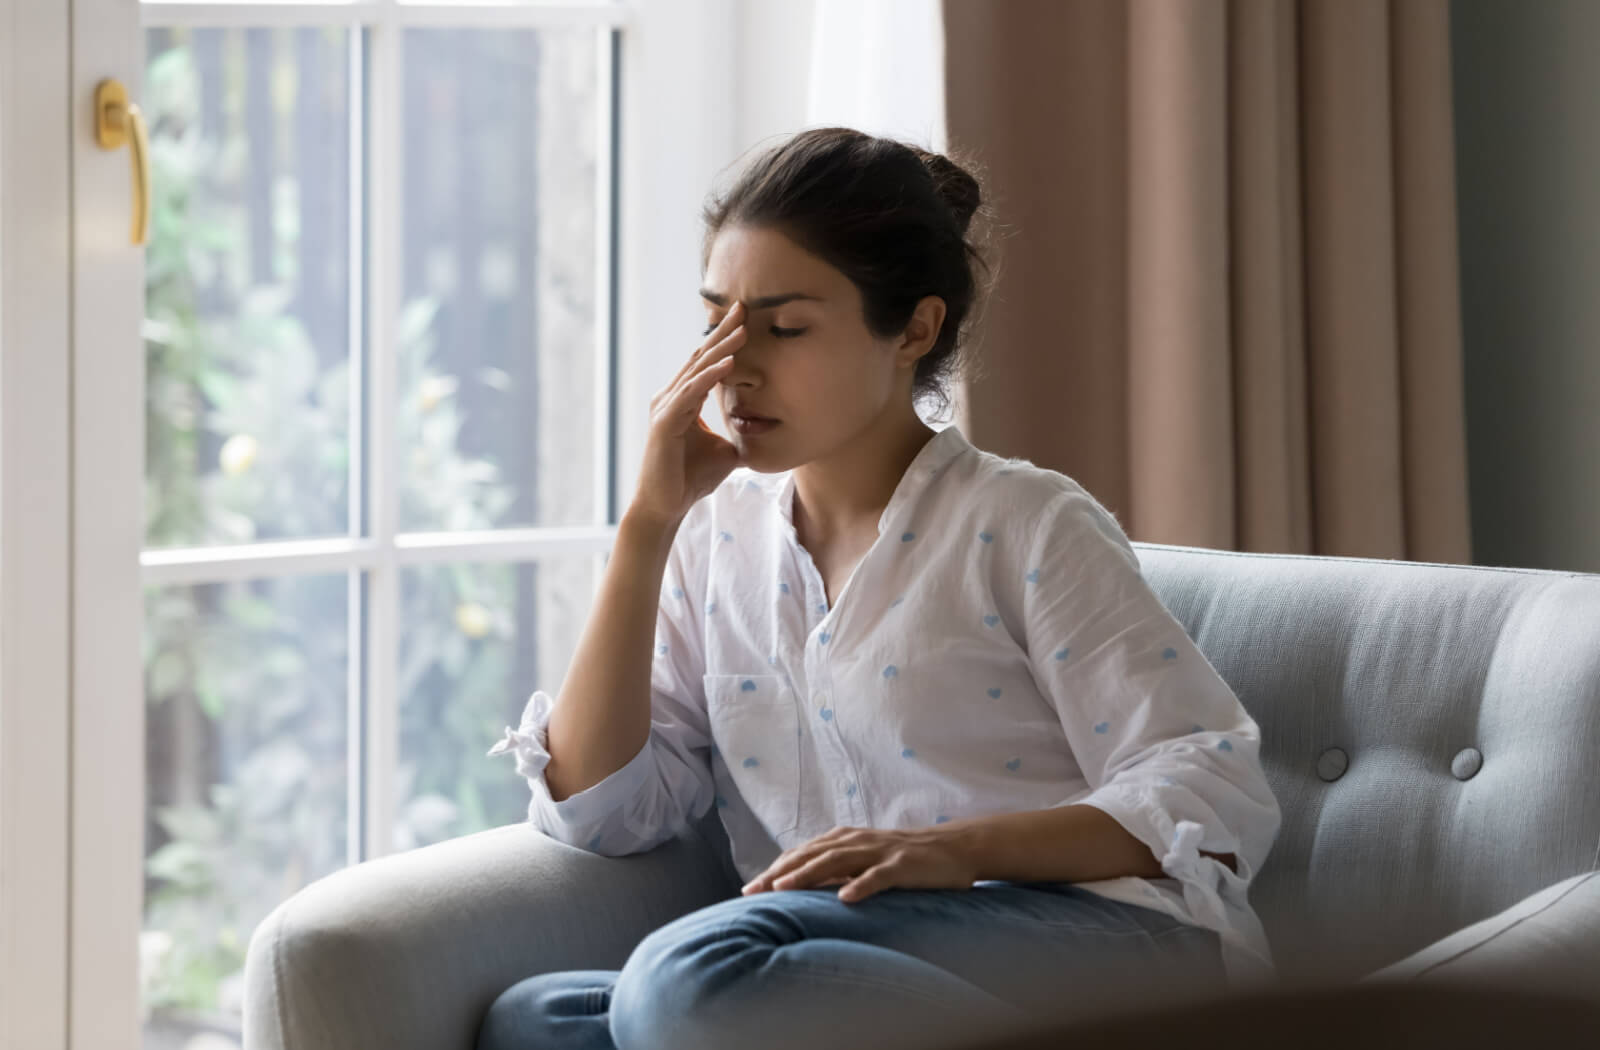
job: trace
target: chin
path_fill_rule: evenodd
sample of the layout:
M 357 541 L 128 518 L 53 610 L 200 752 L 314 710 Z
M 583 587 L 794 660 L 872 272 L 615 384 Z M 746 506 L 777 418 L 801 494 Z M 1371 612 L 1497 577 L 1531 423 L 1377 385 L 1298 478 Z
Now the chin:
M 773 465 L 773 457 L 769 454 L 764 454 L 761 450 L 752 448 L 746 444 L 736 441 L 735 444 L 741 455 L 740 465 L 760 473 L 774 473 L 781 469 Z
M 770 451 L 736 439 L 734 443 L 741 453 L 740 465 L 755 472 L 765 474 L 777 474 L 788 468 L 788 464 L 784 463 L 780 457 Z

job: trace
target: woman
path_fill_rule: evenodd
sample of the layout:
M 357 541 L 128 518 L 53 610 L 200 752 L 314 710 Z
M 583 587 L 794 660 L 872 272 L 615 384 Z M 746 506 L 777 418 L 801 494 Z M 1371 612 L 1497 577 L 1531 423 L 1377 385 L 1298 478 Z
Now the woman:
M 978 180 L 950 158 L 841 127 L 805 130 L 758 157 L 707 211 L 702 270 L 707 336 L 657 397 L 639 481 L 558 703 L 539 691 L 491 754 L 513 752 L 533 791 L 529 821 L 559 840 L 613 857 L 653 848 L 717 807 L 744 893 L 663 925 L 640 942 L 621 970 L 534 974 L 503 992 L 483 1022 L 478 1047 L 665 1047 L 957 1046 L 983 1035 L 1270 979 L 1271 953 L 1245 894 L 1277 833 L 1281 813 L 1260 769 L 1258 726 L 1143 580 L 1136 555 L 1113 515 L 1066 475 L 974 448 L 957 427 L 930 429 L 914 407 L 955 374 L 985 261 L 967 231 L 982 202 Z M 699 421 L 704 400 L 714 389 L 734 439 L 727 442 Z

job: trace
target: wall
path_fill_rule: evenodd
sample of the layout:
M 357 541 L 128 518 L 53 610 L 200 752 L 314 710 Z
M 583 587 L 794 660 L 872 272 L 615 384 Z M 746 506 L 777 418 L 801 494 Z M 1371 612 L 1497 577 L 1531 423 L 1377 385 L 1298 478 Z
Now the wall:
M 1452 0 L 1451 14 L 1470 490 L 1475 563 L 1600 572 L 1600 293 L 1600 66 L 1592 61 L 1600 36 L 1600 5 L 1586 0 L 1543 0 L 1535 4 L 1473 0 Z
M 807 126 L 806 113 L 814 5 L 811 0 L 786 0 L 782 3 L 745 3 L 736 5 L 738 53 L 734 57 L 738 64 L 737 84 L 741 85 L 731 114 L 735 124 L 735 140 L 740 150 L 767 144 L 761 140 L 792 133 Z

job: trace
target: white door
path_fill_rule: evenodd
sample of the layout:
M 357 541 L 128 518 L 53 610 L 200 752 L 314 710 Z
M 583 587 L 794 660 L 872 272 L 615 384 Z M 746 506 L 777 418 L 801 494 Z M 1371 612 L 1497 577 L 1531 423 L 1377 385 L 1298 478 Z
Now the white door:
M 274 904 L 339 867 L 523 818 L 527 785 L 485 754 L 534 688 L 558 688 L 640 455 L 649 401 L 704 325 L 695 291 L 701 197 L 740 147 L 719 108 L 735 96 L 728 0 L 671 3 L 136 3 L 131 0 L 0 0 L 0 1046 L 64 1050 L 160 1050 L 231 1045 L 240 1027 L 242 959 L 255 925 Z M 117 82 L 145 121 L 144 163 L 96 138 L 96 88 Z M 144 244 L 132 236 L 139 204 L 148 203 Z
M 0 6 L 0 289 L 0 619 L 0 1046 L 132 1048 L 138 1035 L 137 958 L 141 862 L 143 705 L 140 701 L 140 502 L 142 461 L 140 403 L 128 393 L 142 388 L 142 250 L 131 229 L 140 198 L 132 149 L 103 149 L 96 140 L 96 86 L 104 80 L 118 81 L 137 104 L 142 60 L 138 5 L 131 0 L 11 1 Z

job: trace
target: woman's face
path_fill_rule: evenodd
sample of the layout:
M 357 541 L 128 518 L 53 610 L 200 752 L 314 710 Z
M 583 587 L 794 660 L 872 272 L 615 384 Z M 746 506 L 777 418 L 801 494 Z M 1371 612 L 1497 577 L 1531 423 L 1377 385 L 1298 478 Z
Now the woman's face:
M 744 301 L 746 339 L 728 373 L 715 389 L 730 440 L 739 448 L 745 465 L 764 473 L 778 472 L 825 456 L 844 445 L 887 413 L 909 410 L 914 363 L 932 344 L 938 325 L 926 340 L 910 340 L 911 333 L 922 330 L 921 313 L 903 337 L 876 340 L 866 329 L 859 290 L 844 274 L 775 230 L 729 226 L 718 233 L 708 258 L 701 291 L 708 326 L 715 326 L 735 301 Z M 763 433 L 742 434 L 731 419 L 735 408 L 780 421 Z M 943 301 L 932 298 L 942 319 Z

